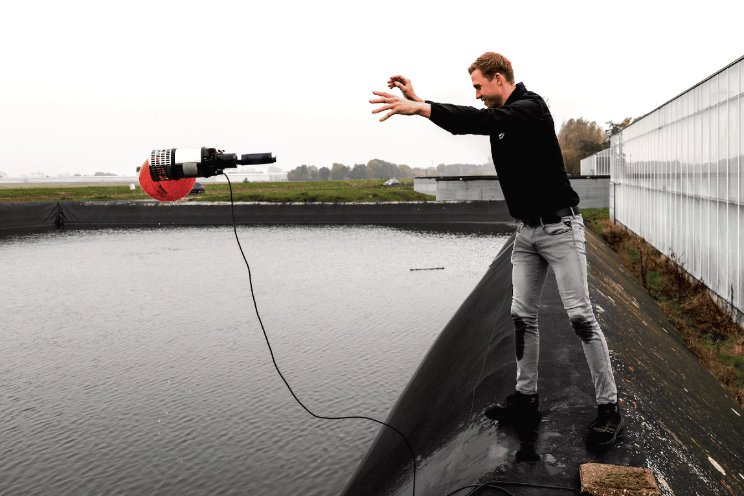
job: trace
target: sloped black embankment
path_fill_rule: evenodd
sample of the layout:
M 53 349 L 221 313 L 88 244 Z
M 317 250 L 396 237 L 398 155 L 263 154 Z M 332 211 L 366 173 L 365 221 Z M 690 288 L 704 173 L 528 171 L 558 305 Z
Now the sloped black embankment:
M 540 316 L 541 336 L 540 389 L 543 418 L 536 426 L 504 427 L 487 420 L 481 413 L 491 402 L 513 389 L 515 373 L 513 328 L 510 316 L 511 288 L 510 242 L 504 247 L 483 278 L 439 336 L 386 420 L 407 435 L 418 456 L 417 495 L 443 495 L 463 486 L 491 480 L 509 480 L 530 483 L 578 487 L 579 465 L 588 461 L 652 467 L 665 495 L 744 495 L 744 424 L 741 409 L 686 348 L 657 306 L 620 263 L 615 254 L 592 233 L 587 233 L 590 290 L 597 315 L 608 339 L 627 426 L 620 443 L 602 452 L 588 450 L 583 440 L 585 429 L 596 413 L 590 376 L 578 337 L 574 335 L 558 295 L 554 277 L 550 275 L 544 291 Z M 411 495 L 411 459 L 403 440 L 388 430 L 382 429 L 347 485 L 344 495 Z M 562 494 L 553 490 L 509 487 L 517 495 Z M 478 495 L 497 494 L 494 490 L 482 490 Z

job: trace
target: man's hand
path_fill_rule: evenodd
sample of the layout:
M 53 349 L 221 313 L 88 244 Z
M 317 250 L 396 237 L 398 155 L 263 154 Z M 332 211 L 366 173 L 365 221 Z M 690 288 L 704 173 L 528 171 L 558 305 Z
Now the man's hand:
M 382 112 L 387 111 L 389 112 L 380 119 L 381 123 L 386 120 L 391 116 L 396 114 L 405 115 L 420 115 L 429 118 L 431 114 L 431 105 L 424 102 L 406 100 L 385 92 L 373 91 L 373 94 L 381 98 L 368 100 L 372 104 L 384 104 L 371 112 L 375 114 Z
M 401 75 L 395 75 L 390 77 L 388 81 L 388 88 L 392 89 L 396 87 L 400 89 L 406 99 L 413 101 L 420 102 L 425 102 L 416 95 L 410 80 L 406 78 Z

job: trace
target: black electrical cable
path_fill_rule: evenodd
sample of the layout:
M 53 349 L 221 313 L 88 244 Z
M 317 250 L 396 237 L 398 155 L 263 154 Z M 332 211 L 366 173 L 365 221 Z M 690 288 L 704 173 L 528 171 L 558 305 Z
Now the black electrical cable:
M 481 489 L 485 487 L 488 487 L 496 490 L 508 496 L 516 496 L 515 494 L 511 492 L 506 489 L 496 485 L 486 484 L 481 484 L 471 491 L 467 496 L 471 496 L 477 493 Z
M 467 496 L 473 495 L 483 488 L 488 487 L 498 490 L 506 494 L 515 496 L 510 492 L 499 485 L 508 485 L 544 489 L 549 489 L 565 491 L 570 491 L 576 493 L 580 493 L 579 489 L 575 488 L 560 486 L 543 485 L 539 484 L 516 482 L 512 481 L 493 481 L 489 482 L 476 485 L 470 485 L 461 487 L 453 491 L 444 496 L 452 496 L 461 491 L 466 489 L 475 488 Z
M 238 236 L 236 223 L 232 185 L 227 174 L 223 174 L 227 180 L 229 186 L 233 231 L 238 246 L 248 271 L 250 290 L 255 312 L 272 359 L 273 364 L 278 374 L 295 400 L 307 413 L 316 418 L 326 420 L 367 420 L 385 426 L 397 433 L 403 440 L 410 451 L 413 463 L 413 470 L 412 491 L 414 496 L 416 492 L 416 458 L 415 453 L 406 436 L 396 428 L 391 425 L 373 418 L 364 416 L 326 416 L 318 415 L 310 410 L 297 396 L 280 370 L 277 363 L 266 331 L 259 312 L 253 287 L 251 270 Z M 509 496 L 516 496 L 512 493 L 499 485 L 511 485 L 535 488 L 561 490 L 576 492 L 581 492 L 575 488 L 506 481 L 495 481 L 476 485 L 463 486 L 445 495 L 452 496 L 465 489 L 474 488 L 467 496 L 472 496 L 485 487 L 495 489 Z
M 240 251 L 248 271 L 250 290 L 256 315 L 265 339 L 274 366 L 278 374 L 297 403 L 310 415 L 318 419 L 329 420 L 367 420 L 387 427 L 401 436 L 410 451 L 413 463 L 413 475 L 412 490 L 414 496 L 416 492 L 416 458 L 414 450 L 405 435 L 395 427 L 382 421 L 366 416 L 327 416 L 319 415 L 313 412 L 299 399 L 282 373 L 277 363 L 266 331 L 259 312 L 253 287 L 251 269 L 240 242 L 237 231 L 232 188 L 228 175 L 223 173 L 229 185 L 233 231 Z

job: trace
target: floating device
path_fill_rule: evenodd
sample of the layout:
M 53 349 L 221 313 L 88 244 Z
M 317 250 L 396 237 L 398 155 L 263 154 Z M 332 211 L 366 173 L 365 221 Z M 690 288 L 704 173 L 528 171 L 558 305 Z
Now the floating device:
M 196 177 L 209 177 L 222 174 L 225 168 L 234 168 L 240 165 L 250 165 L 267 164 L 276 162 L 276 156 L 271 153 L 242 154 L 239 160 L 236 154 L 229 153 L 213 148 L 202 147 L 201 149 L 185 149 L 177 148 L 152 150 L 150 159 L 146 161 L 140 169 L 139 182 L 144 192 L 154 199 L 161 201 L 175 201 L 187 195 L 194 186 Z
M 180 199 L 187 195 L 193 187 L 196 181 L 195 177 L 177 180 L 163 181 L 156 181 L 152 179 L 150 171 L 151 167 L 149 160 L 146 160 L 140 169 L 139 176 L 139 183 L 145 193 L 152 198 L 159 201 L 175 201 Z

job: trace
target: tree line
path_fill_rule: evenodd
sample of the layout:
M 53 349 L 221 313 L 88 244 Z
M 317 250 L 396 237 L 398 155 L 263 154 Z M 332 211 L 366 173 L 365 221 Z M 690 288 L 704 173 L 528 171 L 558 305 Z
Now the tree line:
M 302 165 L 288 172 L 287 179 L 291 181 L 313 181 L 359 179 L 382 179 L 395 178 L 400 179 L 424 176 L 485 175 L 495 175 L 495 170 L 492 163 L 480 164 L 440 164 L 435 167 L 422 168 L 418 167 L 411 167 L 405 164 L 397 164 L 379 159 L 373 159 L 365 164 L 357 164 L 350 166 L 335 162 L 331 167 L 317 167 L 313 165 Z
M 619 122 L 607 121 L 604 130 L 595 122 L 591 122 L 581 118 L 573 118 L 563 122 L 558 134 L 558 139 L 561 149 L 566 170 L 569 175 L 580 175 L 580 160 L 610 147 L 610 137 L 636 121 L 638 118 L 627 117 Z
M 317 167 L 313 165 L 302 165 L 288 172 L 287 179 L 291 181 L 323 181 L 327 180 L 409 178 L 427 176 L 462 176 L 497 175 L 491 157 L 485 164 L 441 164 L 427 168 L 411 167 L 405 164 L 397 164 L 374 158 L 365 164 L 356 164 L 349 166 L 336 162 L 330 167 Z M 573 118 L 563 122 L 557 135 L 562 152 L 565 168 L 569 175 L 580 175 L 580 160 L 610 147 L 610 137 L 637 120 L 629 117 L 619 122 L 607 121 L 604 130 L 595 122 L 591 122 L 582 118 Z

